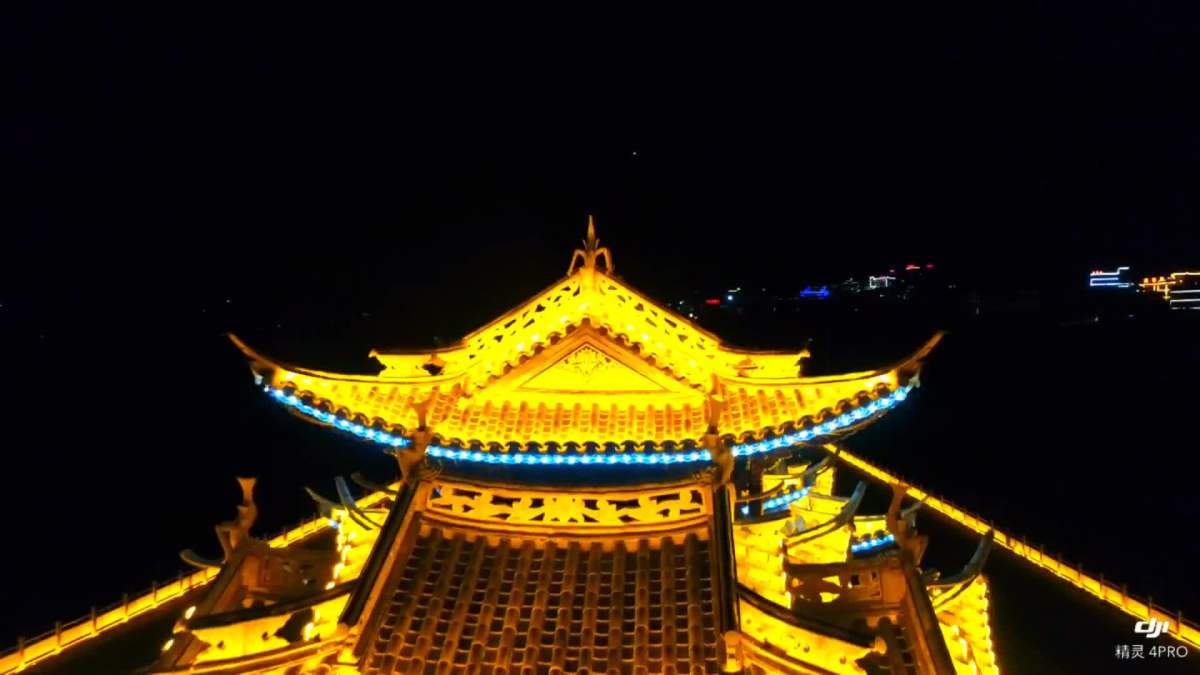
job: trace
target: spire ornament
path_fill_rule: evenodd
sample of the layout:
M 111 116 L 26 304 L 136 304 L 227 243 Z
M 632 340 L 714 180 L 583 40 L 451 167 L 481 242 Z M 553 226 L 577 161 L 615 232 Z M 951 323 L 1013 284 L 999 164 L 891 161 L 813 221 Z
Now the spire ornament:
M 574 250 L 567 274 L 569 276 L 577 269 L 576 265 L 577 261 L 582 261 L 581 269 L 588 270 L 595 270 L 597 261 L 602 257 L 605 263 L 604 271 L 610 275 L 614 270 L 610 248 L 599 246 L 600 241 L 595 234 L 594 217 L 589 214 L 588 221 L 587 237 L 582 241 L 583 248 Z

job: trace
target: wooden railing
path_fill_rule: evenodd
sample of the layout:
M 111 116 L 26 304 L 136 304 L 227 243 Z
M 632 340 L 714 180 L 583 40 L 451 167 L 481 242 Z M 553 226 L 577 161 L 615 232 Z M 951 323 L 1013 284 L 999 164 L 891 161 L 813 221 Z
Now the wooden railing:
M 19 637 L 16 646 L 0 652 L 0 675 L 17 672 L 89 639 L 113 629 L 206 585 L 219 574 L 219 569 L 209 568 L 186 574 L 181 574 L 174 580 L 163 584 L 153 583 L 149 590 L 132 596 L 125 594 L 120 601 L 104 608 L 94 608 L 86 615 L 72 621 L 56 623 L 54 628 L 31 638 Z M 269 546 L 276 548 L 285 547 L 299 540 L 320 532 L 329 527 L 327 519 L 318 517 L 288 528 L 269 540 Z
M 1078 567 L 1064 563 L 1039 548 L 999 530 L 991 523 L 956 506 L 947 500 L 933 495 L 847 451 L 845 447 L 829 444 L 824 447 L 831 452 L 841 449 L 838 458 L 865 473 L 885 483 L 903 483 L 908 486 L 908 495 L 924 502 L 926 506 L 977 533 L 983 534 L 990 530 L 995 532 L 995 543 L 1031 563 L 1054 574 L 1057 578 L 1089 593 L 1140 620 L 1156 619 L 1170 622 L 1169 635 L 1192 647 L 1200 648 L 1200 625 L 1184 618 L 1181 612 L 1171 612 L 1154 604 L 1151 598 L 1142 599 L 1130 594 L 1124 586 L 1119 587 L 1106 580 L 1103 575 L 1095 576 Z

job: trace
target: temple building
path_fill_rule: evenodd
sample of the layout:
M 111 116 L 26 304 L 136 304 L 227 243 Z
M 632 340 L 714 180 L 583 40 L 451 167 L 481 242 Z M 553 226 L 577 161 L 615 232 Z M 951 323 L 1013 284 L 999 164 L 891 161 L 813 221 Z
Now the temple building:
M 271 540 L 255 538 L 254 479 L 240 479 L 244 498 L 234 519 L 216 528 L 224 556 L 219 561 L 182 553 L 198 571 L 143 606 L 126 599 L 124 614 L 171 612 L 173 624 L 147 673 L 997 673 L 989 614 L 989 585 L 981 571 L 996 533 L 980 530 L 979 548 L 960 570 L 944 575 L 921 564 L 929 540 L 915 526 L 925 496 L 880 473 L 892 492 L 891 504 L 881 513 L 862 513 L 864 483 L 837 495 L 834 474 L 851 456 L 837 442 L 902 403 L 918 385 L 921 366 L 941 335 L 898 363 L 863 372 L 820 377 L 804 374 L 806 353 L 737 350 L 628 285 L 614 274 L 613 257 L 589 223 L 586 239 L 571 259 L 566 276 L 452 346 L 420 352 L 371 352 L 382 368 L 373 376 L 327 372 L 276 361 L 233 338 L 248 360 L 256 387 L 301 419 L 361 438 L 396 457 L 399 478 L 387 485 L 337 477 L 327 495 L 311 492 L 322 516 Z M 74 625 L 58 628 L 57 641 L 21 644 L 21 665 L 51 658 L 76 641 Z M 110 619 L 92 614 L 91 635 L 101 631 Z

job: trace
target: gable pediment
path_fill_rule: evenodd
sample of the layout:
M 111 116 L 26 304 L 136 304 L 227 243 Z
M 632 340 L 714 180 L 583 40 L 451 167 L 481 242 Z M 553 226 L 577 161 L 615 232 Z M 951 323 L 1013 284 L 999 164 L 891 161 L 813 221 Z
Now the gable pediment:
M 589 327 L 583 327 L 539 352 L 477 393 L 487 399 L 489 394 L 502 392 L 535 397 L 542 395 L 563 396 L 575 395 L 604 397 L 630 394 L 673 397 L 677 395 L 695 396 L 701 395 L 698 391 L 651 364 L 625 346 Z
M 550 392 L 626 393 L 658 393 L 668 391 L 666 387 L 600 350 L 588 343 L 583 343 L 522 383 L 517 389 L 521 391 Z

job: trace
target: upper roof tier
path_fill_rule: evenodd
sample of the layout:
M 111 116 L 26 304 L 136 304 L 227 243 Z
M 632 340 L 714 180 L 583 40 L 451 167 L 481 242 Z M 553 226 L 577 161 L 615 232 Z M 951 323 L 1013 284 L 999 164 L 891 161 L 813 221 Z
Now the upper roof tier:
M 236 337 L 230 337 L 249 358 L 259 382 L 274 391 L 286 391 L 295 405 L 330 423 L 330 413 L 401 438 L 420 426 L 428 426 L 443 443 L 482 449 L 534 444 L 685 443 L 699 439 L 714 425 L 719 433 L 742 441 L 792 430 L 868 404 L 907 385 L 941 335 L 935 336 L 916 353 L 890 368 L 832 376 L 806 377 L 801 372 L 805 351 L 745 351 L 723 344 L 720 339 L 627 285 L 613 274 L 612 253 L 597 240 L 593 222 L 589 218 L 587 237 L 574 253 L 566 277 L 449 347 L 426 351 L 369 353 L 384 366 L 376 376 L 326 372 L 284 364 L 259 354 Z

